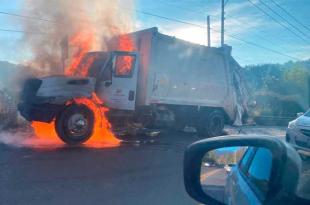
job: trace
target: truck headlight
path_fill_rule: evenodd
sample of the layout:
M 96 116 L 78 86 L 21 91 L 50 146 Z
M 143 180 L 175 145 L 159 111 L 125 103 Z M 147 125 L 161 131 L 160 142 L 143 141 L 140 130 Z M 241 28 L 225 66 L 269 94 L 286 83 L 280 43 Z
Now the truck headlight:
M 290 122 L 289 121 L 288 128 L 291 129 L 295 129 L 296 127 L 296 121 L 295 120 Z

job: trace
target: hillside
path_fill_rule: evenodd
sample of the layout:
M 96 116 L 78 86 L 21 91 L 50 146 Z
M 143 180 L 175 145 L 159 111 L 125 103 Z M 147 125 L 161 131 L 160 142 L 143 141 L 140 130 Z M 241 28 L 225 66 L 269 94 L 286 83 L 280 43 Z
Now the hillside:
M 309 101 L 310 73 L 310 59 L 305 61 L 293 62 L 291 61 L 284 64 L 272 64 L 254 65 L 246 66 L 244 69 L 245 82 L 246 81 L 253 99 L 257 101 L 257 107 L 255 115 L 276 116 L 288 117 L 295 116 L 296 113 L 304 111 L 309 108 L 310 99 Z
M 20 89 L 24 79 L 27 78 L 32 75 L 30 69 L 28 69 L 24 66 L 20 65 L 18 65 L 5 61 L 0 61 L 0 89 L 4 88 L 9 91 L 13 93 L 17 93 Z

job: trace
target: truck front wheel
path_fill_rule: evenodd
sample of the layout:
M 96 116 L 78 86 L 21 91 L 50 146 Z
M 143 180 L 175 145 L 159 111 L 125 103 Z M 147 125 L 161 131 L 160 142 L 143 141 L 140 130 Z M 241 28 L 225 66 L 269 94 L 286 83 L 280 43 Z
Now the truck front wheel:
M 94 124 L 94 114 L 87 106 L 83 105 L 72 104 L 67 107 L 56 119 L 55 128 L 57 133 L 61 140 L 70 145 L 80 144 L 88 140 L 91 136 L 93 132 Z
M 199 118 L 197 127 L 196 127 L 199 134 L 208 137 L 213 137 L 217 136 L 222 135 L 224 127 L 224 116 L 222 112 L 221 111 L 213 110 L 213 111 L 206 113 L 201 113 Z

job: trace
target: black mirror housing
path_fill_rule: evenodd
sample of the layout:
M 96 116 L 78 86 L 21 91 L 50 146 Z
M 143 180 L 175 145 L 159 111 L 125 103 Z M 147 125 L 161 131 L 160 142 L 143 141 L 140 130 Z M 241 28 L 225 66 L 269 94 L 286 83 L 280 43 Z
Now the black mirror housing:
M 237 136 L 228 136 L 216 137 L 203 140 L 194 143 L 187 148 L 184 158 L 184 177 L 185 187 L 189 195 L 196 200 L 202 203 L 210 205 L 221 205 L 224 204 L 207 195 L 202 189 L 200 181 L 201 163 L 204 154 L 212 150 L 225 147 L 243 146 L 262 147 L 269 149 L 271 152 L 273 157 L 272 161 L 273 165 L 270 178 L 272 179 L 269 184 L 269 189 L 264 204 L 277 204 L 283 202 L 285 195 L 285 199 L 290 198 L 295 195 L 301 171 L 301 160 L 297 152 L 291 146 L 280 139 L 272 136 L 239 135 Z

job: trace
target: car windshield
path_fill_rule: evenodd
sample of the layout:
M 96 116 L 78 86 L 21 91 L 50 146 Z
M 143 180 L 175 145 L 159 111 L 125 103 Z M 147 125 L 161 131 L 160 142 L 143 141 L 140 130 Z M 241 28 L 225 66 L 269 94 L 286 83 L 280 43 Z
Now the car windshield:
M 280 139 L 288 150 L 294 150 L 295 158 L 294 165 L 300 165 L 301 171 L 290 176 L 300 179 L 294 192 L 276 195 L 309 198 L 310 116 L 310 0 L 93 0 L 0 0 L 0 190 L 0 205 L 23 204 L 186 204 L 199 204 L 188 195 L 183 183 L 183 157 L 192 143 L 221 136 L 243 137 L 248 136 L 263 136 Z M 212 153 L 202 160 L 203 180 L 216 195 L 228 204 L 246 204 L 245 199 L 251 199 L 253 204 L 264 204 L 264 199 L 276 194 L 269 190 L 279 190 L 283 186 L 273 184 L 272 179 L 285 174 L 273 168 L 279 160 L 271 160 L 268 151 L 245 144 L 242 152 L 231 149 Z M 237 169 L 244 180 L 236 182 L 235 191 L 223 189 Z M 227 202 L 223 199 L 233 193 Z M 213 173 L 216 178 L 209 182 Z M 243 160 L 237 163 L 240 156 Z M 258 166 L 252 165 L 253 160 Z

